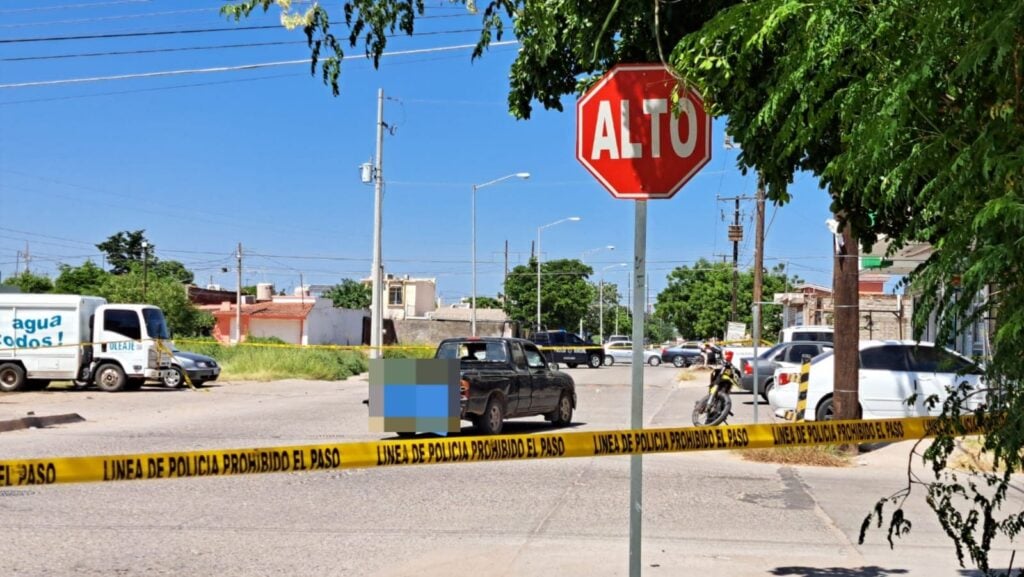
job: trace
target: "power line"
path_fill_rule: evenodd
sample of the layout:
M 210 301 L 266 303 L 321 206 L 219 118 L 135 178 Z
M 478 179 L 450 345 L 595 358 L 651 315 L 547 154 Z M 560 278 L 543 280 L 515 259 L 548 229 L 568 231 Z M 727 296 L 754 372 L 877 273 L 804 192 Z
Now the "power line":
M 197 74 L 215 73 L 257 69 L 302 64 L 307 65 L 311 62 L 307 59 L 258 63 L 232 66 L 226 66 L 195 69 L 188 69 L 128 74 L 96 77 L 92 77 L 0 84 L 0 89 L 4 89 L 88 83 L 143 78 L 150 78 Z M 432 53 L 476 48 L 475 44 L 459 45 L 389 52 L 380 54 L 382 57 Z M 342 60 L 358 60 L 367 59 L 366 54 L 346 56 Z M 503 41 L 490 44 L 495 47 L 515 44 L 519 41 Z
M 70 40 L 83 40 L 104 39 L 169 35 L 240 31 L 275 29 L 282 29 L 281 25 L 262 25 L 260 26 L 248 26 L 194 29 L 117 33 L 98 34 L 90 35 L 62 36 L 39 37 L 0 39 L 0 44 L 65 41 Z
M 181 14 L 218 11 L 220 8 L 199 8 L 195 9 L 176 10 L 135 14 L 126 14 L 111 16 L 106 16 L 54 21 L 28 22 L 0 25 L 0 28 L 19 28 L 39 26 L 50 26 L 68 24 L 79 24 L 108 21 L 134 19 L 156 16 L 178 15 Z
M 0 39 L 0 44 L 28 43 L 37 42 L 51 42 L 73 40 L 83 40 L 106 39 L 170 35 L 241 31 L 262 30 L 272 29 L 285 30 L 279 23 L 274 25 L 238 26 L 211 28 L 166 30 L 112 33 L 85 35 L 36 37 Z M 443 15 L 418 16 L 418 19 L 431 19 L 464 18 L 473 14 L 449 14 Z
M 150 2 L 153 0 L 110 0 L 110 1 L 87 3 L 68 4 L 64 5 L 34 7 L 30 8 L 10 9 L 0 10 L 0 14 L 26 13 L 48 11 L 84 8 L 93 9 L 106 6 L 130 4 L 141 4 Z
M 277 46 L 286 45 L 306 45 L 307 41 L 291 41 L 257 42 L 250 43 L 228 44 L 197 46 L 116 51 L 46 55 L 0 58 L 0 62 L 8 62 L 31 61 L 97 57 L 131 55 L 137 55 L 191 51 Z M 392 38 L 400 36 L 430 36 L 478 32 L 478 29 L 461 29 L 459 30 L 451 30 L 418 32 L 411 35 L 397 34 L 387 36 Z

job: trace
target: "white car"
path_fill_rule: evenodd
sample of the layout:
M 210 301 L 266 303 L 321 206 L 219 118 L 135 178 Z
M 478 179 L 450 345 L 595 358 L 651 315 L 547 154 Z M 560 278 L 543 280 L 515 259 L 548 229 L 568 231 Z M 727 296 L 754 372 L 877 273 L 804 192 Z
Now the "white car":
M 906 340 L 902 341 L 860 341 L 859 401 L 862 418 L 871 419 L 930 416 L 939 416 L 949 389 L 966 382 L 970 388 L 976 390 L 983 387 L 982 370 L 968 359 L 948 349 L 930 343 Z M 831 420 L 833 413 L 832 399 L 834 384 L 834 351 L 817 356 L 810 366 L 805 420 Z M 799 368 L 786 368 L 775 371 L 775 385 L 769 393 L 769 401 L 776 415 L 785 418 L 788 412 L 795 410 L 799 389 Z M 972 410 L 985 401 L 980 393 L 969 397 L 965 410 Z M 940 401 L 930 408 L 925 400 L 934 394 Z M 916 394 L 913 405 L 906 401 Z
M 630 341 L 616 341 L 605 345 L 604 350 L 605 350 L 604 365 L 610 366 L 617 362 L 622 363 L 632 363 L 633 354 L 632 349 L 634 344 Z M 662 361 L 660 352 L 648 349 L 644 349 L 644 362 L 652 366 L 656 366 L 660 365 Z

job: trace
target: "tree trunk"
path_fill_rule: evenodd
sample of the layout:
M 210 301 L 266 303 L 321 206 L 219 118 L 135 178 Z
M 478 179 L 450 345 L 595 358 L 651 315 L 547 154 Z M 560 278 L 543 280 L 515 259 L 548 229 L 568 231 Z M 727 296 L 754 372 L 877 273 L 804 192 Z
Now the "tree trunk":
M 859 249 L 850 224 L 845 224 L 842 229 L 839 244 L 836 248 L 833 280 L 835 344 L 834 381 L 834 395 L 833 399 L 834 419 L 860 419 L 859 396 L 859 302 L 858 277 Z

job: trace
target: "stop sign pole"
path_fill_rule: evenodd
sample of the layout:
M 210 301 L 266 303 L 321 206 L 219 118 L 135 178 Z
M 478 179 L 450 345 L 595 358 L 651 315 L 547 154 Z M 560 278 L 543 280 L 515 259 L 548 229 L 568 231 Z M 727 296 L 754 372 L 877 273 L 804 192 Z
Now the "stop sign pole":
M 630 428 L 643 429 L 643 389 L 646 264 L 647 205 L 648 199 L 669 199 L 711 159 L 711 117 L 705 112 L 701 98 L 691 90 L 679 94 L 678 105 L 673 107 L 673 96 L 678 82 L 662 64 L 621 64 L 614 67 L 577 102 L 577 160 L 616 198 L 633 200 L 635 207 L 635 236 L 634 245 L 631 418 Z M 630 465 L 629 577 L 641 577 L 642 499 L 642 454 L 632 454 Z

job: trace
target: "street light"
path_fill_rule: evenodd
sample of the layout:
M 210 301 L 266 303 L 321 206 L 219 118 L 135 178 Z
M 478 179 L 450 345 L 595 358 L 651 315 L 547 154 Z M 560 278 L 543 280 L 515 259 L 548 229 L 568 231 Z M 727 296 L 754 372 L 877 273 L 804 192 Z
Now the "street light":
M 604 267 L 601 271 L 600 279 L 599 302 L 599 338 L 600 344 L 604 344 L 603 333 L 603 279 L 604 271 L 612 268 L 628 266 L 626 263 L 619 263 Z
M 476 302 L 477 291 L 476 284 L 476 196 L 477 190 L 503 181 L 511 178 L 528 179 L 531 173 L 525 172 L 517 172 L 519 173 L 510 174 L 482 184 L 474 184 L 472 188 L 472 275 L 471 331 L 472 336 L 477 336 L 476 319 L 477 321 Z
M 566 218 L 538 227 L 537 236 L 537 304 L 536 306 L 537 310 L 536 315 L 537 331 L 541 330 L 541 240 L 541 234 L 542 230 L 562 223 L 571 221 L 576 222 L 582 218 L 574 216 Z
M 147 241 L 142 241 L 141 246 L 143 250 L 144 264 L 144 274 L 142 290 L 142 299 L 144 303 L 146 299 L 147 290 L 148 278 L 148 251 L 149 245 Z

